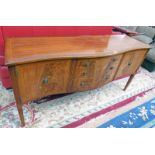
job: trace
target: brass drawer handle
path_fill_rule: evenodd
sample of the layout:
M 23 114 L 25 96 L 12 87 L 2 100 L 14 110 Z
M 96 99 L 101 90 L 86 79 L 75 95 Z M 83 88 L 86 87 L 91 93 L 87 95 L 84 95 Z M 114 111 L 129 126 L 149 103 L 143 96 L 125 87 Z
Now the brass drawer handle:
M 83 71 L 82 76 L 86 76 L 87 74 L 88 73 L 84 72 Z
M 88 62 L 86 63 L 85 63 L 81 66 L 85 67 L 89 67 L 90 65 L 90 63 Z
M 113 70 L 114 67 L 110 67 L 110 70 Z
M 115 62 L 116 60 L 116 58 L 113 58 L 112 61 Z
M 85 82 L 81 82 L 80 85 L 80 86 L 84 86 L 85 84 Z
M 44 84 L 48 84 L 48 78 L 47 77 L 43 79 L 42 83 Z
M 109 79 L 109 75 L 108 74 L 105 78 L 105 80 L 108 80 Z

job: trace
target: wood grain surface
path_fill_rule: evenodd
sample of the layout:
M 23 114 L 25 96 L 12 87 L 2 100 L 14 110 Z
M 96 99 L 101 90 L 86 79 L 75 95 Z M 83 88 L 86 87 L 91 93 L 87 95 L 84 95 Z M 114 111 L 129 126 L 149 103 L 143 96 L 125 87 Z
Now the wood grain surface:
M 107 35 L 103 36 L 88 36 L 66 37 L 46 37 L 14 38 L 10 38 L 6 39 L 5 50 L 5 62 L 7 65 L 20 64 L 33 62 L 47 60 L 55 59 L 74 58 L 81 58 L 86 57 L 84 58 L 101 57 L 116 55 L 125 52 L 138 49 L 148 49 L 149 47 L 148 45 L 134 39 L 128 36 L 124 35 Z

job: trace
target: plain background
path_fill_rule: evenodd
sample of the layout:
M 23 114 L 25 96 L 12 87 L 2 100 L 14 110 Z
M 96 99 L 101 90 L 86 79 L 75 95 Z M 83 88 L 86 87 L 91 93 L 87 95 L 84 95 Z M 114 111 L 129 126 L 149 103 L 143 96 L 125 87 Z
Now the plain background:
M 155 7 L 153 0 L 81 0 L 41 0 L 6 0 L 2 1 L 0 0 L 0 26 L 37 26 L 43 26 L 93 26 L 155 26 Z M 146 154 L 150 155 L 155 153 L 154 144 L 155 133 L 154 129 L 0 129 L 0 155 L 19 155 L 24 155 L 53 155 L 57 154 L 64 155 L 92 155 L 90 154 L 99 155 L 109 155 L 140 154 Z

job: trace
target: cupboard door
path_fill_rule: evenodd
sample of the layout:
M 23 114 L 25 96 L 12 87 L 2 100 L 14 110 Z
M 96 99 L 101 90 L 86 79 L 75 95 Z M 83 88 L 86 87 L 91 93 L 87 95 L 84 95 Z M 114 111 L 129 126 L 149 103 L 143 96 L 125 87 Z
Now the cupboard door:
M 45 96 L 53 94 L 66 93 L 67 89 L 68 82 L 70 69 L 70 60 L 59 60 L 55 61 L 52 61 L 44 65 L 44 68 L 42 73 L 40 77 L 39 84 L 39 91 L 38 95 Z
M 147 50 L 139 50 L 130 52 L 124 54 L 123 59 L 116 75 L 115 78 L 118 78 L 124 75 L 130 75 L 135 73 L 138 68 L 142 63 L 147 52 Z
M 38 62 L 34 63 L 21 65 L 17 66 L 18 76 L 19 85 L 21 86 L 20 90 L 23 101 L 27 102 L 26 98 L 27 99 L 32 100 L 44 97 L 49 95 L 56 94 L 65 93 L 67 92 L 67 88 L 70 70 L 70 68 L 71 60 L 53 60 L 51 61 Z

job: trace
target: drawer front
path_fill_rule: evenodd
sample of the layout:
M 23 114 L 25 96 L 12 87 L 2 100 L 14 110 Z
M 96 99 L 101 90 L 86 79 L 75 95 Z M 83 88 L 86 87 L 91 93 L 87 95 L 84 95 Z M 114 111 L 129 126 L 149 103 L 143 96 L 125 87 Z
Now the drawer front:
M 91 89 L 93 89 L 94 85 L 95 71 L 96 63 L 96 59 L 80 59 L 82 60 L 77 60 L 76 63 L 73 74 L 71 89 L 70 91 L 72 92 L 77 91 L 83 91 Z
M 81 59 L 83 60 L 78 60 L 76 61 L 75 72 L 74 71 L 75 77 L 82 78 L 93 78 L 95 69 L 96 61 L 96 59 Z
M 71 60 L 52 60 L 54 61 L 50 61 L 38 62 L 29 64 L 21 65 L 17 66 L 16 71 L 17 69 L 20 88 L 21 95 L 24 102 L 27 102 L 27 99 L 33 100 L 36 99 L 53 94 L 66 93 L 67 89 L 68 81 L 69 77 Z
M 107 61 L 104 65 L 103 63 L 103 67 L 100 83 L 100 85 L 103 85 L 112 81 L 113 80 L 119 65 L 122 58 L 122 55 L 118 55 L 116 56 L 110 57 L 106 59 Z
M 124 75 L 130 75 L 135 73 L 138 68 L 139 68 L 143 61 L 146 53 L 147 53 L 147 50 L 139 50 L 130 52 L 124 54 L 123 59 L 120 66 L 115 78 L 118 78 Z
M 73 77 L 72 91 L 83 91 L 87 90 L 94 89 L 103 85 L 113 80 L 115 74 L 119 64 L 122 56 L 120 55 L 117 56 L 102 58 L 87 59 L 77 60 L 75 70 Z

